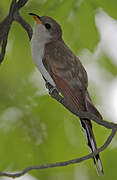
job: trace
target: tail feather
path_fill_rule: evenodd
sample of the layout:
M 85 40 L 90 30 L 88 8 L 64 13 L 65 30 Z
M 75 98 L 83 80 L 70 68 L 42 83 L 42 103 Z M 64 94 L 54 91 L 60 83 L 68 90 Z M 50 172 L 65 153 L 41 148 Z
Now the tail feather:
M 97 148 L 96 142 L 94 136 L 92 129 L 92 126 L 90 120 L 86 119 L 80 119 L 81 121 L 82 128 L 88 145 L 89 146 L 90 152 L 94 152 Z M 99 174 L 98 167 L 102 175 L 104 175 L 103 170 L 102 164 L 100 158 L 99 154 L 98 154 L 94 157 L 93 158 L 94 163 L 98 176 Z

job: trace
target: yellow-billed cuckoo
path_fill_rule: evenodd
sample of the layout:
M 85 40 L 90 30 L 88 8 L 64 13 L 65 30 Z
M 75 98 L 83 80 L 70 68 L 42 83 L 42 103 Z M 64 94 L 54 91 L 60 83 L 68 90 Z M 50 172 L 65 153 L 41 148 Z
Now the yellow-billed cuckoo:
M 76 113 L 75 112 L 79 110 L 94 113 L 98 118 L 102 118 L 99 112 L 98 111 L 94 106 L 90 98 L 89 94 L 87 90 L 88 84 L 87 74 L 85 70 L 80 61 L 68 47 L 64 42 L 62 38 L 62 30 L 59 24 L 53 19 L 47 16 L 41 16 L 41 17 L 33 13 L 30 13 L 35 20 L 35 25 L 33 31 L 33 35 L 31 41 L 31 48 L 32 58 L 38 69 L 41 73 L 43 77 L 46 81 L 52 85 L 52 87 L 57 89 L 62 95 L 65 99 L 67 103 L 68 101 L 69 108 L 72 108 L 74 114 Z M 94 135 L 92 129 L 92 125 L 90 119 L 80 119 L 83 131 L 84 131 L 85 136 L 86 140 L 91 152 L 96 151 L 97 147 Z M 93 159 L 98 174 L 99 176 L 98 168 L 99 168 L 100 171 L 103 176 L 103 169 L 99 154 L 97 154 Z

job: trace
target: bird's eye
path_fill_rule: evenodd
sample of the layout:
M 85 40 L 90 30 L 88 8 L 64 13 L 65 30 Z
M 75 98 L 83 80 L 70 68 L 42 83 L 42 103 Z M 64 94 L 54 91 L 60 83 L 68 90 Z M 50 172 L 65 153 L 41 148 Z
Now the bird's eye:
M 48 29 L 48 31 L 51 27 L 52 26 L 48 23 L 45 24 L 46 29 Z

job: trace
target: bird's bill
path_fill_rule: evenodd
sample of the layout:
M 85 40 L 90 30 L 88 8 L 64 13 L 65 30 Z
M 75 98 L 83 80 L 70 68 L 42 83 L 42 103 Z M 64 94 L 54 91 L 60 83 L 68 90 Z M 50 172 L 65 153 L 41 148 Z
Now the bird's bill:
M 36 21 L 40 24 L 42 24 L 41 19 L 40 21 L 40 16 L 37 15 L 33 13 L 29 13 L 29 15 L 31 15 L 34 19 Z

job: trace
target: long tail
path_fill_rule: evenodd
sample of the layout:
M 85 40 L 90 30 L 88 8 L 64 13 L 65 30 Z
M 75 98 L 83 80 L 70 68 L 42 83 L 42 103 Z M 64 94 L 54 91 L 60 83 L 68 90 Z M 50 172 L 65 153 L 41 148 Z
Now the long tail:
M 83 131 L 88 145 L 91 152 L 95 151 L 97 148 L 97 147 L 94 135 L 92 129 L 92 125 L 90 121 L 91 120 L 85 119 L 80 119 Z M 99 175 L 99 174 L 98 167 L 102 175 L 104 175 L 103 169 L 99 154 L 97 154 L 93 159 L 96 170 L 98 175 Z

